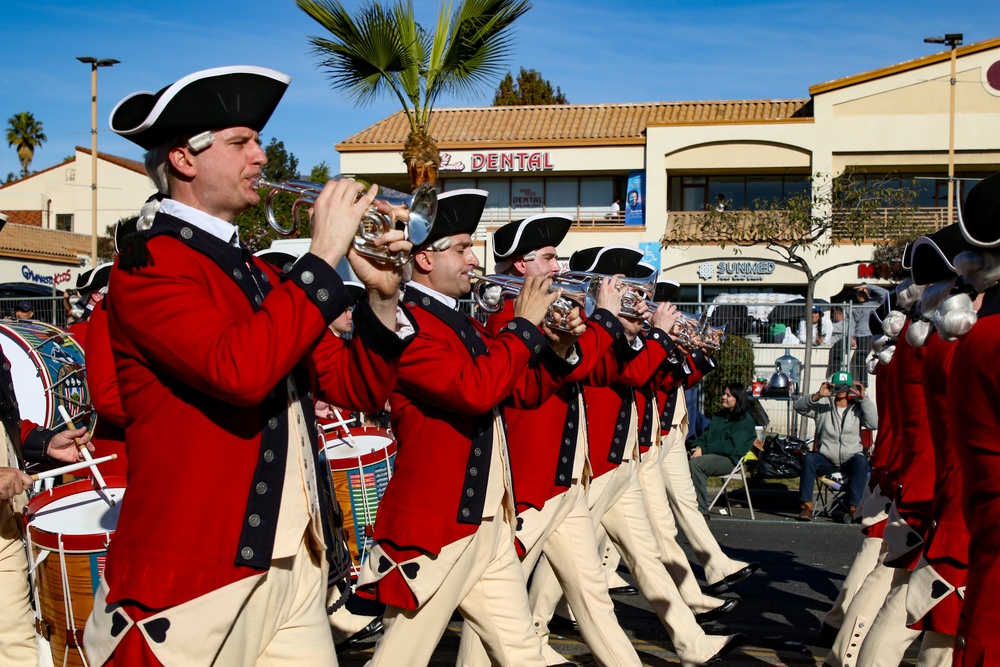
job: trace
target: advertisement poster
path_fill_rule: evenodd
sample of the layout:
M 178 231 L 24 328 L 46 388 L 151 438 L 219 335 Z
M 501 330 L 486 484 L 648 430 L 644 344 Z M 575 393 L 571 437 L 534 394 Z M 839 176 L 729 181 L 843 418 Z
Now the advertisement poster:
M 640 226 L 644 225 L 644 183 L 643 172 L 638 171 L 630 173 L 627 183 L 627 188 L 625 202 L 625 225 L 636 225 Z

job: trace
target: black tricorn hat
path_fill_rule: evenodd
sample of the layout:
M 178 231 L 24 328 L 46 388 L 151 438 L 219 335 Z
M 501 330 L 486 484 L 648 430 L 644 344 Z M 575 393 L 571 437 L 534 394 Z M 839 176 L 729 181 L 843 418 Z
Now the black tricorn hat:
M 100 289 L 108 285 L 111 270 L 113 263 L 104 263 L 78 275 L 76 283 L 76 289 L 80 291 L 84 291 L 88 292 Z
M 672 300 L 676 295 L 680 288 L 680 284 L 673 281 L 665 280 L 656 282 L 653 298 L 653 301 L 658 302 L 667 302 Z
M 1000 247 L 1000 171 L 982 180 L 973 187 L 963 201 L 959 198 L 958 223 L 966 240 L 971 245 L 988 248 Z
M 951 224 L 929 235 L 920 237 L 913 243 L 911 277 L 916 285 L 925 285 L 956 277 L 956 270 L 953 264 L 954 258 L 962 252 L 971 248 L 966 241 L 958 224 Z
M 359 300 L 366 290 L 365 286 L 361 283 L 354 281 L 342 281 L 345 287 L 351 300 L 352 307 Z
M 572 224 L 572 217 L 560 214 L 540 214 L 504 225 L 493 233 L 493 250 L 494 260 L 499 264 L 518 256 L 549 246 L 558 246 L 564 239 Z
M 254 255 L 275 267 L 280 271 L 285 272 L 299 259 L 298 255 L 282 250 L 272 248 L 268 248 L 257 251 Z
M 624 273 L 625 277 L 642 280 L 651 281 L 655 280 L 658 272 L 656 267 L 641 261 Z
M 478 189 L 458 189 L 439 194 L 437 198 L 437 211 L 430 234 L 420 247 L 425 248 L 439 239 L 458 234 L 473 234 L 478 226 L 487 202 L 489 192 Z
M 121 100 L 112 111 L 109 121 L 111 130 L 148 150 L 172 139 L 194 135 L 204 131 L 235 127 L 248 127 L 259 132 L 267 122 L 284 93 L 291 79 L 286 75 L 271 69 L 252 66 L 230 66 L 199 71 L 188 75 L 155 93 L 145 91 L 134 93 Z
M 576 251 L 571 256 L 569 260 L 569 270 L 574 271 L 592 272 L 606 275 L 623 274 L 636 266 L 645 254 L 633 247 L 613 245 L 593 247 Z

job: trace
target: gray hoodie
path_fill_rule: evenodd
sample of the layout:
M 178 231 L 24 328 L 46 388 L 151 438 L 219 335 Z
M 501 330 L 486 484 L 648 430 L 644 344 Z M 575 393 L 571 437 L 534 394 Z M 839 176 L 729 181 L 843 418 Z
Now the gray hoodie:
M 811 395 L 802 395 L 795 401 L 794 406 L 797 413 L 814 418 L 816 425 L 816 434 L 817 450 L 834 464 L 840 466 L 851 457 L 863 451 L 860 436 L 860 427 L 864 427 L 873 430 L 878 428 L 878 414 L 874 402 L 869 398 L 848 405 L 847 409 L 842 413 L 835 408 L 835 397 L 824 397 L 814 402 Z

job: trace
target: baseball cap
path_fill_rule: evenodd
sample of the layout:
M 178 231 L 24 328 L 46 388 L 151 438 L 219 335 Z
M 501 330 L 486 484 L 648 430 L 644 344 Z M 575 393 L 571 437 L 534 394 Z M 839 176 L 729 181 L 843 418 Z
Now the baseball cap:
M 831 376 L 829 381 L 831 385 L 838 386 L 846 386 L 850 387 L 853 383 L 853 379 L 850 373 L 846 371 L 837 371 Z

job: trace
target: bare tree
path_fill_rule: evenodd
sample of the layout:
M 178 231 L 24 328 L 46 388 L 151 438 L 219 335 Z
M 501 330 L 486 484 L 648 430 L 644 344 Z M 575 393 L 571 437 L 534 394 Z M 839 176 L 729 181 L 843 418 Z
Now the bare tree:
M 806 322 L 810 321 L 816 284 L 821 277 L 837 269 L 870 260 L 863 257 L 827 266 L 819 270 L 813 268 L 811 261 L 828 253 L 837 244 L 848 242 L 855 244 L 874 243 L 877 247 L 894 244 L 898 239 L 912 237 L 932 230 L 920 230 L 915 221 L 917 189 L 916 184 L 900 183 L 898 176 L 873 176 L 850 170 L 833 178 L 817 173 L 811 180 L 811 191 L 791 195 L 783 199 L 757 199 L 749 209 L 731 210 L 728 206 L 710 205 L 697 229 L 684 233 L 669 229 L 661 241 L 663 247 L 680 243 L 705 245 L 717 243 L 720 248 L 735 246 L 738 254 L 746 247 L 763 248 L 779 256 L 780 263 L 802 271 L 806 278 L 806 293 L 803 314 Z M 813 338 L 807 335 L 801 382 L 802 387 L 809 388 Z

